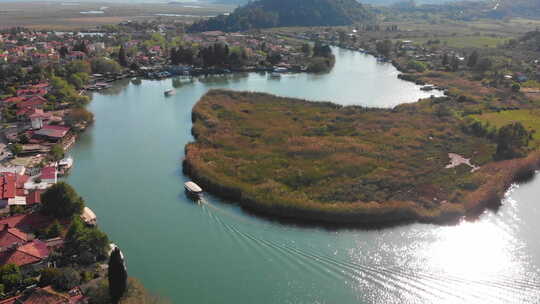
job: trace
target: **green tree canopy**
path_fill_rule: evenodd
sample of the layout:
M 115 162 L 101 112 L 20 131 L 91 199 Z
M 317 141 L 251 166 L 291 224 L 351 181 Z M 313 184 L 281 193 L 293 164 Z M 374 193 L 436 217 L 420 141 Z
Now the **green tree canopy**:
M 7 290 L 10 290 L 18 285 L 22 282 L 22 275 L 18 266 L 13 264 L 7 264 L 0 267 L 0 283 L 4 285 Z
M 500 160 L 511 159 L 525 156 L 526 152 L 530 139 L 531 135 L 520 122 L 514 122 L 516 123 L 509 124 L 501 128 L 498 133 L 497 138 L 497 150 L 495 155 L 495 159 Z
M 59 182 L 45 191 L 42 196 L 42 211 L 44 214 L 52 216 L 56 218 L 68 218 L 74 215 L 79 215 L 82 213 L 84 206 L 84 201 L 71 186 L 64 182 Z

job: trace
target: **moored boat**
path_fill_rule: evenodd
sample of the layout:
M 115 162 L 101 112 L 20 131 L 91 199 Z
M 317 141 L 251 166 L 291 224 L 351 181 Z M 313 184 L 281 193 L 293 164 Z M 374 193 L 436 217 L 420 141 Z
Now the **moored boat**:
M 164 93 L 166 96 L 170 96 L 175 94 L 175 90 L 173 89 L 169 89 L 164 92 Z
M 198 196 L 202 195 L 203 190 L 202 189 L 202 188 L 195 183 L 191 181 L 187 181 L 189 182 L 184 183 L 184 187 L 187 193 L 191 195 Z

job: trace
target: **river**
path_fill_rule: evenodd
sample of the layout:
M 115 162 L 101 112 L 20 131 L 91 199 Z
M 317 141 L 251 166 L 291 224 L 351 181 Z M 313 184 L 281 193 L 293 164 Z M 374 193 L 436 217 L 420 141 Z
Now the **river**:
M 139 86 L 123 80 L 110 90 L 95 95 L 89 108 L 95 115 L 96 123 L 83 134 L 71 152 L 76 163 L 68 179 L 98 216 L 99 225 L 126 254 L 129 274 L 140 278 L 149 289 L 170 298 L 175 303 L 522 303 L 540 302 L 540 245 L 537 234 L 540 229 L 538 198 L 540 194 L 540 178 L 512 189 L 498 212 L 487 211 L 474 221 L 464 221 L 454 226 L 414 224 L 378 230 L 316 228 L 280 223 L 248 214 L 236 206 L 208 194 L 199 206 L 185 197 L 182 185 L 187 179 L 181 172 L 184 145 L 191 140 L 191 109 L 200 97 L 211 88 L 257 91 L 302 98 L 381 107 L 390 107 L 402 102 L 410 102 L 432 94 L 420 91 L 418 86 L 395 78 L 398 72 L 391 65 L 377 63 L 372 57 L 349 51 L 334 49 L 338 61 L 332 72 L 324 75 L 289 75 L 276 80 L 257 73 L 186 80 L 143 81 Z M 174 85 L 178 94 L 167 98 L 162 93 Z

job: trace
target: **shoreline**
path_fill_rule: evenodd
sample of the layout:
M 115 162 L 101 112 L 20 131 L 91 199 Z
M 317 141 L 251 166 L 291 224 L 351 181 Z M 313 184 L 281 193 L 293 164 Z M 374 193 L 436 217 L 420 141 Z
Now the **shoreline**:
M 369 206 L 361 209 L 360 204 L 366 204 L 361 202 L 354 213 L 346 213 L 321 209 L 307 209 L 290 206 L 282 206 L 272 207 L 245 197 L 240 190 L 222 185 L 198 173 L 195 167 L 187 158 L 182 161 L 182 167 L 183 173 L 191 178 L 197 183 L 203 187 L 205 191 L 240 206 L 246 211 L 269 219 L 313 226 L 328 226 L 368 228 L 384 228 L 413 223 L 421 223 L 445 225 L 457 223 L 465 218 L 477 216 L 489 209 L 496 209 L 501 205 L 505 195 L 514 184 L 519 184 L 532 179 L 540 167 L 540 151 L 536 151 L 533 155 L 518 160 L 504 161 L 496 166 L 505 166 L 501 163 L 513 162 L 514 171 L 506 172 L 506 176 L 500 176 L 503 186 L 499 189 L 488 189 L 495 181 L 488 184 L 476 191 L 469 194 L 471 196 L 482 195 L 479 200 L 463 202 L 463 205 L 458 205 L 448 210 L 435 210 L 426 214 L 422 214 L 413 206 L 414 202 L 395 202 L 395 206 L 387 208 L 385 212 L 372 212 Z M 366 203 L 369 204 L 385 204 L 384 203 Z

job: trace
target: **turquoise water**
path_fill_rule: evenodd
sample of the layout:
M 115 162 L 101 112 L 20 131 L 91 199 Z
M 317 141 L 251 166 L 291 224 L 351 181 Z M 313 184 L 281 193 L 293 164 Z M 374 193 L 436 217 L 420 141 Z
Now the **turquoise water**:
M 208 89 L 217 88 L 270 92 L 281 95 L 351 104 L 387 107 L 429 96 L 414 85 L 396 78 L 397 72 L 391 65 L 378 63 L 371 57 L 343 50 L 335 50 L 337 57 L 336 68 L 328 75 L 290 75 L 276 81 L 258 73 L 193 80 L 183 79 L 143 82 L 139 86 L 123 81 L 109 91 L 95 95 L 89 108 L 96 116 L 96 124 L 82 135 L 71 153 L 75 160 L 75 165 L 68 179 L 98 216 L 100 226 L 126 254 L 129 274 L 140 278 L 148 288 L 169 298 L 175 303 L 535 303 L 540 302 L 540 244 L 537 237 L 540 213 L 537 202 L 540 195 L 539 178 L 511 191 L 499 212 L 487 212 L 474 222 L 463 222 L 456 226 L 442 226 L 415 224 L 380 230 L 340 229 L 336 230 L 279 223 L 247 214 L 235 205 L 210 195 L 199 205 L 186 198 L 182 186 L 187 179 L 181 172 L 184 145 L 191 140 L 191 108 Z M 175 85 L 177 94 L 167 98 L 162 93 Z

